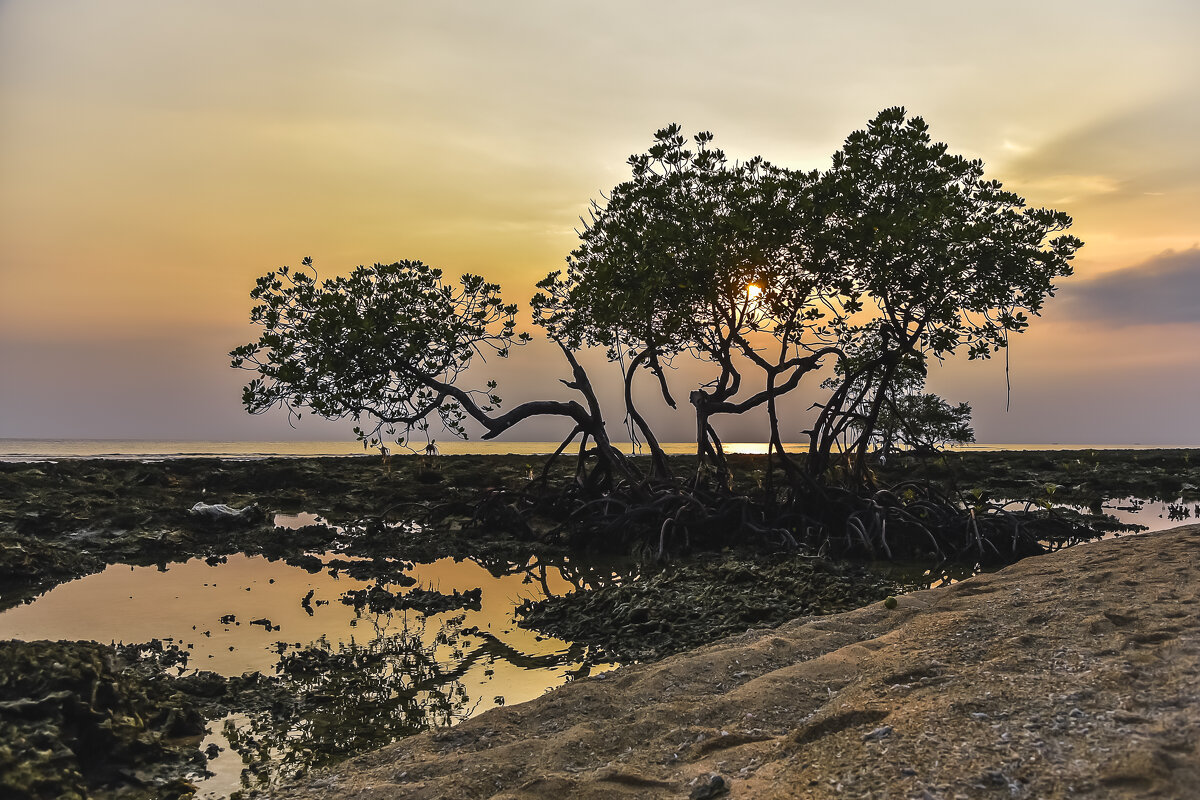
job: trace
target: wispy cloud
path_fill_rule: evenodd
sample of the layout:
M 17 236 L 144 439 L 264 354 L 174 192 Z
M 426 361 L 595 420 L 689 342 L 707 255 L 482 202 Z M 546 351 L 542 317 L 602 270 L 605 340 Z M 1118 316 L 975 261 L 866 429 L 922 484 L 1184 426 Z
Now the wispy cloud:
M 1193 84 L 1187 88 L 1133 107 L 1117 110 L 1085 123 L 1053 140 L 1028 148 L 1004 148 L 1013 156 L 999 168 L 1006 178 L 1022 188 L 1035 187 L 1048 189 L 1048 195 L 1064 186 L 1085 194 L 1107 194 L 1122 190 L 1137 194 L 1194 188 L 1200 183 L 1200 152 L 1190 144 L 1200 123 L 1200 85 Z
M 1136 265 L 1110 272 L 1088 281 L 1066 284 L 1061 293 L 1060 308 L 1073 318 L 1115 327 L 1200 323 L 1200 248 L 1194 247 L 1181 252 L 1168 251 Z
M 1122 182 L 1115 178 L 1101 174 L 1052 174 L 1041 178 L 1029 179 L 1022 182 L 1022 190 L 1042 198 L 1055 205 L 1074 202 L 1080 199 L 1117 192 L 1121 189 Z

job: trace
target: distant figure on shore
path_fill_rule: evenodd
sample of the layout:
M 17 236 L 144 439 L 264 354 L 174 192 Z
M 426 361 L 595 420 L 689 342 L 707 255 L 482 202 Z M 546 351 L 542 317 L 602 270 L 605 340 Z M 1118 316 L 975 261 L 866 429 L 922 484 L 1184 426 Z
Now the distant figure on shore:
M 431 440 L 427 445 L 424 451 L 426 456 L 436 456 L 440 454 L 436 445 L 436 440 Z

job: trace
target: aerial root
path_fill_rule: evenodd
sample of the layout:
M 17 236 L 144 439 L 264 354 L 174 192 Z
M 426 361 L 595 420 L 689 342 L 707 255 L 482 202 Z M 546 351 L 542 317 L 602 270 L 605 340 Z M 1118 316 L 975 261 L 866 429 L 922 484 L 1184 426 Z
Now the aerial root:
M 746 546 L 854 558 L 915 559 L 940 562 L 1001 563 L 1094 538 L 1097 532 L 1059 510 L 1026 505 L 1022 510 L 973 498 L 956 498 L 928 485 L 912 482 L 866 492 L 831 486 L 821 487 L 819 495 L 809 488 L 791 484 L 771 499 L 734 495 L 721 486 L 664 481 L 617 485 L 599 495 L 578 483 L 558 492 L 535 480 L 524 490 L 497 490 L 486 494 L 476 507 L 472 525 L 612 552 L 639 550 L 657 561 L 677 552 L 732 546 Z M 530 522 L 535 516 L 545 521 L 539 535 Z

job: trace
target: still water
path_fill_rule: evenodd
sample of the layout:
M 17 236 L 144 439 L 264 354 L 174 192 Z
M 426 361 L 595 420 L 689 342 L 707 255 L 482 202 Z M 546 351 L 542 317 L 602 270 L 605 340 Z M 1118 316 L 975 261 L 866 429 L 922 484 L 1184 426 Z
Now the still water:
M 450 595 L 480 590 L 478 602 L 428 615 L 413 609 L 377 612 L 345 602 L 348 592 L 375 587 L 376 581 L 347 575 L 345 556 L 324 553 L 306 569 L 259 556 L 233 555 L 221 560 L 196 559 L 153 567 L 111 566 L 99 573 L 57 586 L 31 603 L 0 613 L 0 638 L 142 643 L 157 639 L 186 651 L 189 660 L 180 671 L 209 670 L 230 677 L 252 672 L 283 677 L 306 698 L 303 719 L 260 710 L 212 721 L 202 749 L 212 743 L 223 749 L 208 767 L 216 774 L 200 783 L 202 797 L 221 798 L 239 788 L 266 785 L 276 779 L 431 726 L 451 724 L 498 705 L 529 700 L 579 674 L 594 674 L 616 665 L 589 663 L 584 648 L 522 628 L 515 610 L 523 601 L 568 593 L 582 587 L 621 579 L 612 571 L 569 563 L 492 563 L 447 559 L 426 563 L 396 562 L 396 576 L 387 588 L 400 597 L 418 588 Z M 296 526 L 312 522 L 310 515 L 278 516 L 277 524 Z
M 0 439 L 0 461 L 33 461 L 78 458 L 145 459 L 153 460 L 190 457 L 214 457 L 232 459 L 251 459 L 273 457 L 304 457 L 359 456 L 367 452 L 357 441 L 247 442 L 148 440 L 55 440 Z M 446 455 L 487 454 L 541 455 L 554 452 L 560 442 L 437 440 L 438 451 Z M 1047 451 L 1179 449 L 1184 446 L 1126 444 L 1114 445 L 1041 443 L 1037 444 L 973 444 L 949 448 L 964 451 Z M 723 445 L 727 453 L 764 454 L 768 445 L 760 442 L 733 442 Z M 663 443 L 666 453 L 685 455 L 695 453 L 695 443 Z M 788 452 L 806 452 L 807 443 L 785 443 Z M 614 442 L 616 446 L 629 453 L 634 449 L 630 443 Z

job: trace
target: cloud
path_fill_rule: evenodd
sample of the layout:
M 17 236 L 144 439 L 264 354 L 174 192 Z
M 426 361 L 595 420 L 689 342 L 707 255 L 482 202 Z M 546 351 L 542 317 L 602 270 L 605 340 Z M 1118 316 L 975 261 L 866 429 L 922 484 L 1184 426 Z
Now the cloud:
M 1084 198 L 1119 192 L 1123 182 L 1110 176 L 1099 174 L 1048 174 L 1044 177 L 1024 180 L 1021 184 L 1021 191 L 1045 199 L 1050 203 L 1056 205 L 1074 202 Z
M 1117 327 L 1150 325 L 1200 323 L 1200 248 L 1193 247 L 1185 251 L 1167 251 L 1142 263 L 1107 273 L 1089 281 L 1069 284 L 1061 292 L 1060 307 L 1071 317 Z
M 1016 141 L 1029 140 L 1030 147 L 1023 152 L 998 145 L 988 169 L 1010 189 L 1024 196 L 1032 206 L 1050 206 L 1070 214 L 1076 223 L 1073 232 L 1091 245 L 1085 252 L 1087 259 L 1110 268 L 1144 258 L 1167 247 L 1184 248 L 1196 241 L 1196 220 L 1200 215 L 1200 150 L 1194 146 L 1194 131 L 1200 128 L 1200 82 L 1193 80 L 1187 85 L 1163 90 L 1159 96 L 1091 109 L 1091 114 L 1044 140 L 1035 129 L 1013 133 Z
M 1005 148 L 1014 155 L 997 170 L 1016 190 L 1034 192 L 1037 202 L 1054 202 L 1054 198 L 1065 192 L 1087 195 L 1109 195 L 1123 191 L 1130 194 L 1178 192 L 1194 189 L 1200 184 L 1200 153 L 1191 144 L 1200 121 L 1200 85 L 1192 84 L 1181 90 L 1083 122 L 1053 139 L 1029 148 Z

